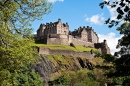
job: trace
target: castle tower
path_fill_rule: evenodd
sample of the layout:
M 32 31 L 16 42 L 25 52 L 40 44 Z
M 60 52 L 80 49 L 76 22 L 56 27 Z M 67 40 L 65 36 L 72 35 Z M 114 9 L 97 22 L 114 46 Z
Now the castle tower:
M 94 43 L 98 43 L 99 41 L 99 39 L 96 33 L 95 31 L 94 33 L 94 29 L 93 31 L 92 27 L 87 26 L 87 29 L 86 27 L 88 34 L 88 42 Z
M 44 31 L 46 27 L 44 24 L 40 24 L 39 29 L 37 31 L 37 37 L 38 37 L 42 38 L 40 37 L 44 36 Z
M 61 22 L 61 18 L 60 20 L 59 18 L 56 26 L 58 26 L 56 28 L 57 34 L 59 34 L 68 35 L 69 31 L 69 27 L 68 23 L 65 24 Z

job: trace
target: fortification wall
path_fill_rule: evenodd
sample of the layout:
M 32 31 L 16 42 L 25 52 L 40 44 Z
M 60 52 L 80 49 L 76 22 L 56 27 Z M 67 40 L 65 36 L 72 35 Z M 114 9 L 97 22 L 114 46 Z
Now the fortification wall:
M 47 48 L 43 47 L 39 47 L 39 52 L 40 54 L 51 55 L 60 55 L 69 56 L 80 57 L 93 58 L 94 57 L 92 53 L 91 55 L 91 52 L 87 51 L 89 52 L 75 52 L 71 50 L 51 50 Z
M 68 40 L 68 39 L 67 35 L 62 35 L 64 34 L 60 35 L 62 34 L 57 34 L 56 33 L 57 37 L 51 37 L 51 34 L 50 37 L 47 38 L 47 44 L 60 44 L 69 45 Z
M 81 46 L 94 47 L 94 43 L 91 43 L 86 41 L 80 40 L 82 39 L 75 38 L 69 35 L 69 43 L 72 43 L 77 46 Z

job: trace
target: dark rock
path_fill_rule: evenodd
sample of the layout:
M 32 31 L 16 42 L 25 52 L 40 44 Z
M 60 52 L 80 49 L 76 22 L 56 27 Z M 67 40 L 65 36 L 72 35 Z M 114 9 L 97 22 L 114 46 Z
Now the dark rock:
M 53 59 L 56 61 L 54 62 L 49 59 L 49 57 L 42 55 L 40 56 L 41 60 L 40 63 L 34 65 L 33 68 L 36 72 L 40 74 L 40 75 L 43 79 L 45 84 L 45 86 L 48 86 L 48 82 L 52 80 L 50 80 L 50 75 L 56 73 L 60 74 L 60 72 L 63 72 L 68 70 L 75 71 L 79 70 L 83 68 L 89 68 L 87 69 L 92 70 L 94 67 L 87 59 L 86 57 L 84 60 L 79 57 L 78 58 L 74 57 L 69 57 L 71 58 L 67 57 L 61 57 L 63 60 L 67 62 L 68 63 L 63 63 L 63 62 L 56 59 L 57 58 Z M 54 58 L 53 56 L 52 58 Z M 62 70 L 63 69 L 65 70 Z

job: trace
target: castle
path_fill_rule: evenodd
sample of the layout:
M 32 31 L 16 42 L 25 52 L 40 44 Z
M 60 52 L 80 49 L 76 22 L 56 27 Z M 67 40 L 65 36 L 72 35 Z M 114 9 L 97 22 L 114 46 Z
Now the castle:
M 97 34 L 96 33 L 92 28 L 93 27 L 86 26 L 88 27 L 82 26 L 84 27 L 80 27 L 71 32 L 69 31 L 69 27 L 68 23 L 62 23 L 61 19 L 58 19 L 58 21 L 53 23 L 52 22 L 44 24 L 41 24 L 38 30 L 37 29 L 37 33 L 35 37 L 35 41 L 38 42 L 46 44 L 57 44 L 70 45 L 70 43 L 72 43 L 77 46 L 77 45 L 80 46 L 90 47 L 94 47 L 98 49 L 99 49 L 100 53 L 105 54 L 110 54 L 110 50 L 106 42 L 106 40 L 103 41 L 105 42 L 99 43 L 99 39 Z

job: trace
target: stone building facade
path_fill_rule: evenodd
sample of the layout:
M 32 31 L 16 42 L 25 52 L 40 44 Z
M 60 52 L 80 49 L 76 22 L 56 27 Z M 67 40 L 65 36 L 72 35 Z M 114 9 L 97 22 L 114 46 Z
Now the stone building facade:
M 98 49 L 99 49 L 99 51 L 103 54 L 110 54 L 110 49 L 107 44 L 107 41 L 105 39 L 104 41 L 100 43 L 96 43 L 94 44 L 95 46 L 94 47 Z
M 99 44 L 99 39 L 97 34 L 96 33 L 92 28 L 93 27 L 86 26 L 80 27 L 71 32 L 69 31 L 69 27 L 68 23 L 62 23 L 61 19 L 58 19 L 58 21 L 53 23 L 52 22 L 44 24 L 41 24 L 38 30 L 37 31 L 37 35 L 35 37 L 35 41 L 38 42 L 46 44 L 57 44 L 70 45 L 70 43 L 74 43 L 72 44 L 77 45 L 89 47 L 93 47 L 97 46 L 100 47 L 98 46 L 102 47 L 100 46 L 104 44 L 100 43 Z
M 79 27 L 77 30 L 76 28 L 74 32 L 73 30 L 70 34 L 74 37 L 77 38 L 79 38 L 84 41 L 94 43 L 98 43 L 99 41 L 99 39 L 96 33 L 97 32 L 93 32 L 95 31 L 91 28 L 93 27 L 86 26 L 88 27 L 82 26 L 84 27 Z

